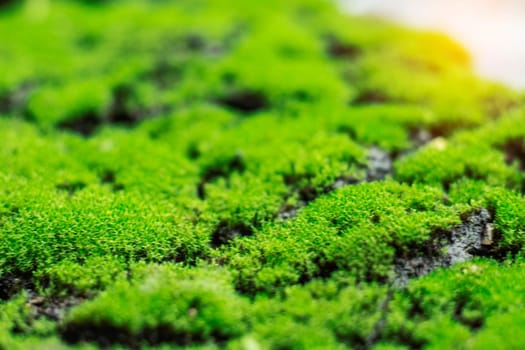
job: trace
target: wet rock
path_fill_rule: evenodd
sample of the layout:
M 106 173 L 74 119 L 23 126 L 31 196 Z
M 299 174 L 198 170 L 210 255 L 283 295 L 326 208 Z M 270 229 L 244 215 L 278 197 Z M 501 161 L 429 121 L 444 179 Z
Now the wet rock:
M 56 321 L 60 321 L 64 316 L 67 310 L 76 305 L 80 304 L 85 299 L 77 296 L 46 296 L 40 295 L 37 291 L 30 275 L 23 275 L 25 274 L 15 275 L 10 274 L 3 276 L 0 280 L 0 299 L 5 301 L 24 293 L 27 295 L 26 307 L 31 310 L 31 319 L 37 319 L 43 317 Z
M 389 154 L 383 150 L 377 147 L 373 147 L 369 149 L 368 156 L 368 163 L 367 176 L 366 180 L 370 182 L 373 181 L 379 181 L 385 179 L 388 175 L 392 174 L 392 160 Z
M 485 247 L 488 246 L 492 246 L 494 243 L 494 226 L 492 223 L 488 223 L 485 231 L 481 241 L 481 245 Z
M 415 148 L 419 148 L 431 142 L 434 137 L 428 130 L 424 129 L 415 129 L 410 131 L 410 138 L 414 144 Z
M 302 206 L 304 206 L 304 204 L 300 206 L 287 207 L 283 207 L 279 212 L 277 215 L 278 218 L 284 220 L 286 220 L 294 218 L 297 216 L 297 213 Z
M 487 238 L 492 229 L 491 218 L 489 213 L 486 209 L 482 209 L 479 213 L 470 217 L 467 221 L 453 229 L 450 242 L 447 246 L 447 251 L 446 255 L 450 261 L 450 265 L 457 263 L 463 262 L 470 259 L 479 254 L 482 250 L 484 245 L 483 242 L 487 242 Z
M 421 277 L 440 267 L 449 267 L 455 264 L 467 261 L 476 256 L 484 256 L 494 243 L 494 232 L 490 214 L 486 209 L 481 209 L 479 212 L 471 216 L 461 224 L 455 227 L 449 232 L 419 248 L 416 256 L 406 257 L 402 256 L 395 259 L 395 276 L 393 280 L 393 285 L 399 287 L 405 286 L 411 278 Z
M 36 319 L 44 317 L 54 321 L 58 321 L 62 320 L 67 310 L 79 304 L 83 301 L 83 298 L 71 296 L 60 298 L 46 298 L 40 295 L 30 288 L 27 292 L 28 296 L 27 307 L 31 308 L 32 316 Z
M 28 275 L 13 275 L 9 274 L 1 277 L 0 282 L 0 300 L 8 300 L 22 291 L 22 290 L 27 289 L 32 287 L 31 277 Z

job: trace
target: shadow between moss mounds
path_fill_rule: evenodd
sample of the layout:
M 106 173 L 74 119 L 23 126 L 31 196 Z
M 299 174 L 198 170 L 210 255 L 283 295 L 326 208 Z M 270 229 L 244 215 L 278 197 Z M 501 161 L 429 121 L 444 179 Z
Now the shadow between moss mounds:
M 126 327 L 119 327 L 109 323 L 102 323 L 97 325 L 76 327 L 73 325 L 68 325 L 60 329 L 62 339 L 69 344 L 76 344 L 84 342 L 94 342 L 103 349 L 108 349 L 112 348 L 116 345 L 122 345 L 132 349 L 141 349 L 146 344 L 153 346 L 158 346 L 164 344 L 175 344 L 181 346 L 186 346 L 205 343 L 207 339 L 204 334 L 195 334 L 175 330 L 171 325 L 158 325 L 154 327 L 146 327 L 136 334 Z M 229 339 L 224 335 L 214 332 L 211 336 L 216 344 L 222 344 Z

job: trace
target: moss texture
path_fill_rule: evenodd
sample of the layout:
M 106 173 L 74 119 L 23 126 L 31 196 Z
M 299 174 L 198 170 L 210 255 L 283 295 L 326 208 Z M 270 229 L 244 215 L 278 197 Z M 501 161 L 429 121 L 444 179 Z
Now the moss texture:
M 291 0 L 65 1 L 0 1 L 0 283 L 0 349 L 182 348 L 187 349 L 364 349 L 523 348 L 525 319 L 525 99 L 523 94 L 479 78 L 471 71 L 469 55 L 450 39 L 439 34 L 413 31 L 374 19 L 345 16 L 328 0 Z

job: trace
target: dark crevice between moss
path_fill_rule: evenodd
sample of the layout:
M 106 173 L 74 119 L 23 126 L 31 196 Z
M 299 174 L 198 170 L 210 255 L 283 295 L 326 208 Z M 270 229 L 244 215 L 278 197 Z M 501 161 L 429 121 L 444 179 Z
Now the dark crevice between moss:
M 320 194 L 318 189 L 317 189 L 311 184 L 311 180 L 314 178 L 314 174 L 307 173 L 301 174 L 293 173 L 295 174 L 287 174 L 283 176 L 284 183 L 292 189 L 292 192 L 296 193 L 300 201 L 306 204 L 315 199 Z
M 330 57 L 338 59 L 354 59 L 360 55 L 362 51 L 360 47 L 350 43 L 346 43 L 332 36 L 327 38 L 327 52 Z
M 352 141 L 359 142 L 360 140 L 358 136 L 354 126 L 350 125 L 343 125 L 345 124 L 337 126 L 336 131 L 338 133 L 344 134 L 345 135 L 349 137 Z
M 6 301 L 10 299 L 20 293 L 21 291 L 26 290 L 33 289 L 34 285 L 31 274 L 23 273 L 9 273 L 0 277 L 0 300 Z
M 492 217 L 487 209 L 481 209 L 464 220 L 463 223 L 453 228 L 449 231 L 442 231 L 436 232 L 432 238 L 424 244 L 406 248 L 399 248 L 395 258 L 395 275 L 392 282 L 395 287 L 403 287 L 408 283 L 410 279 L 423 276 L 440 267 L 449 267 L 455 264 L 469 260 L 476 256 L 497 257 L 496 246 L 496 237 L 492 221 Z
M 61 129 L 71 131 L 86 137 L 94 133 L 98 127 L 101 123 L 100 119 L 96 113 L 90 111 L 76 118 L 72 119 L 64 120 L 58 124 L 58 128 Z
M 292 174 L 287 174 L 283 175 L 283 180 L 290 190 L 288 198 L 296 196 L 299 202 L 295 205 L 289 205 L 287 204 L 283 205 L 275 217 L 286 220 L 295 217 L 298 211 L 323 193 L 322 189 L 318 189 L 311 185 L 311 179 L 315 176 L 312 174 L 299 174 L 296 173 Z
M 460 130 L 467 129 L 477 126 L 471 124 L 467 124 L 460 121 L 453 121 L 455 122 L 449 121 L 451 122 L 442 122 L 434 124 L 428 126 L 428 131 L 432 136 L 432 138 L 443 137 L 447 137 Z
M 193 160 L 197 160 L 201 155 L 201 152 L 198 145 L 194 143 L 190 143 L 192 144 L 189 144 L 186 150 L 186 155 L 189 159 Z
M 234 92 L 217 100 L 219 104 L 233 110 L 246 114 L 254 113 L 268 108 L 269 104 L 268 100 L 262 93 L 254 91 L 244 90 L 246 91 L 240 91 Z
M 221 56 L 225 54 L 236 42 L 240 33 L 236 31 L 238 29 L 233 29 L 229 34 L 224 37 L 222 41 L 211 40 L 202 36 L 198 34 L 191 34 L 186 36 L 183 41 L 184 47 L 186 51 L 191 53 L 198 54 L 208 58 L 216 58 Z
M 94 111 L 87 111 L 83 114 L 60 122 L 57 126 L 60 129 L 71 131 L 79 134 L 85 137 L 89 137 L 99 129 L 102 125 L 112 125 L 130 127 L 145 119 L 161 113 L 163 108 L 147 110 L 139 108 L 138 106 L 133 106 L 133 92 L 132 88 L 125 86 L 119 86 L 113 92 L 113 99 L 111 104 L 105 113 L 101 114 Z
M 236 222 L 232 223 L 227 221 L 221 221 L 212 233 L 211 239 L 210 243 L 212 248 L 217 248 L 227 244 L 232 240 L 239 237 L 250 236 L 253 234 L 253 227 L 241 222 Z M 258 221 L 255 218 L 254 221 Z
M 391 98 L 386 95 L 381 91 L 377 90 L 364 90 L 359 92 L 357 96 L 352 100 L 352 104 L 357 106 L 361 105 L 380 104 L 384 104 L 389 102 L 393 102 Z
M 390 303 L 393 298 L 394 294 L 393 288 L 389 287 L 385 296 L 381 302 L 379 306 L 380 317 L 373 327 L 371 331 L 364 341 L 363 349 L 370 349 L 381 339 L 384 327 L 387 325 L 387 317 L 390 310 Z
M 67 192 L 69 196 L 73 196 L 76 192 L 81 190 L 85 188 L 87 186 L 86 183 L 80 181 L 77 181 L 73 182 L 64 182 L 57 185 L 56 186 L 56 190 Z
M 19 5 L 23 2 L 20 0 L 0 0 L 0 10 L 4 10 L 8 8 L 14 7 L 15 5 Z
M 145 78 L 154 82 L 159 88 L 163 90 L 171 88 L 181 80 L 183 76 L 183 72 L 182 68 L 178 66 L 164 61 L 160 61 L 151 71 L 146 74 Z
M 413 350 L 420 350 L 424 348 L 427 343 L 427 341 L 418 337 L 412 333 L 412 330 L 402 329 L 395 334 L 390 334 L 382 339 L 380 340 L 387 341 L 393 345 L 400 345 L 401 348 L 405 348 Z
M 124 185 L 118 182 L 117 181 L 115 172 L 111 170 L 105 170 L 100 176 L 100 183 L 103 184 L 111 186 L 111 188 L 113 192 L 117 192 L 121 191 L 125 189 Z
M 153 327 L 147 327 L 142 329 L 138 332 L 133 332 L 125 327 L 115 325 L 108 322 L 103 321 L 96 324 L 80 324 L 68 323 L 59 330 L 63 340 L 70 344 L 76 344 L 84 342 L 94 342 L 104 349 L 112 348 L 116 345 L 122 345 L 134 349 L 140 349 L 146 344 L 153 346 L 158 346 L 164 344 L 174 344 L 180 346 L 186 346 L 202 344 L 211 339 L 217 345 L 224 344 L 230 337 L 224 334 L 217 332 L 213 332 L 210 336 L 197 332 L 183 331 L 175 329 L 170 324 L 160 324 Z
M 506 141 L 500 148 L 505 154 L 505 159 L 506 163 L 510 165 L 517 162 L 518 166 L 521 171 L 525 171 L 525 138 L 517 138 L 511 139 Z
M 196 34 L 190 34 L 185 37 L 184 42 L 186 49 L 192 51 L 196 52 L 201 51 L 206 47 L 206 41 L 203 37 Z
M 34 88 L 34 84 L 30 83 L 23 83 L 15 89 L 11 91 L 8 91 L 0 95 L 0 113 L 5 113 L 21 115 L 24 113 L 28 98 Z
M 143 116 L 136 110 L 134 110 L 128 106 L 129 102 L 132 98 L 133 92 L 131 88 L 127 86 L 120 86 L 115 88 L 113 92 L 113 102 L 108 111 L 105 119 L 108 123 L 113 124 L 128 125 L 132 125 L 136 123 L 141 120 Z
M 483 317 L 481 312 L 472 313 L 470 312 L 464 312 L 471 308 L 469 301 L 471 300 L 470 296 L 460 294 L 456 299 L 453 314 L 453 319 L 462 324 L 468 328 L 472 331 L 476 331 L 483 327 L 484 321 Z
M 197 186 L 197 194 L 200 199 L 205 200 L 206 196 L 205 188 L 206 184 L 214 181 L 219 178 L 227 178 L 234 172 L 243 173 L 246 168 L 242 155 L 237 154 L 225 161 L 222 161 L 211 165 L 204 168 L 201 175 L 201 179 Z

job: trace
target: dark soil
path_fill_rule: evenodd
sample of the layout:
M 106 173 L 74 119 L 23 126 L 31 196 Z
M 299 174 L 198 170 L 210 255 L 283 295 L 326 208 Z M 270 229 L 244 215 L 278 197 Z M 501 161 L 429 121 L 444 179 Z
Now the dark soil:
M 249 236 L 253 234 L 253 229 L 245 224 L 241 223 L 230 223 L 225 221 L 221 221 L 217 226 L 215 230 L 213 231 L 211 239 L 211 245 L 213 248 L 217 248 L 223 245 L 228 244 L 232 240 L 238 237 Z
M 238 91 L 240 92 L 235 92 L 225 97 L 219 99 L 218 103 L 229 108 L 237 111 L 243 113 L 252 113 L 268 108 L 268 103 L 267 98 L 262 94 L 258 92 L 252 91 Z
M 199 198 L 204 200 L 206 197 L 205 188 L 206 184 L 211 182 L 221 177 L 227 178 L 234 172 L 243 173 L 246 167 L 243 158 L 240 154 L 236 154 L 226 161 L 215 164 L 208 166 L 203 169 L 201 179 L 197 187 L 197 194 Z
M 94 133 L 100 124 L 101 123 L 99 118 L 94 112 L 89 112 L 79 117 L 74 119 L 62 121 L 62 122 L 58 124 L 58 128 L 74 132 L 86 137 Z
M 361 55 L 361 50 L 358 46 L 347 43 L 343 43 L 343 42 L 335 38 L 329 38 L 328 40 L 327 51 L 329 55 L 334 58 L 341 59 L 351 59 L 356 58 L 360 53 Z

